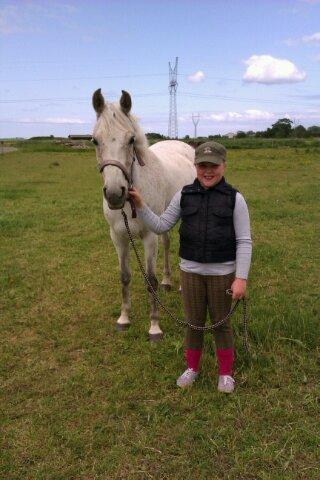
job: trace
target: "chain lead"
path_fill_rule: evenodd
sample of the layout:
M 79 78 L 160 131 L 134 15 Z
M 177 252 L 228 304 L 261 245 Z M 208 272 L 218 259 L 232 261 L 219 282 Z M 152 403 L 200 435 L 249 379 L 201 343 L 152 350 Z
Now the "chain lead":
M 169 317 L 177 323 L 183 326 L 187 326 L 195 330 L 202 331 L 214 330 L 215 329 L 226 321 L 232 316 L 239 304 L 240 300 L 238 300 L 234 303 L 226 317 L 222 319 L 211 325 L 204 326 L 200 326 L 194 325 L 184 320 L 181 320 L 174 316 L 168 308 L 162 303 L 152 285 L 142 263 L 130 230 L 127 216 L 123 209 L 121 211 L 129 238 L 131 244 L 135 254 L 140 269 L 143 275 L 151 293 L 155 300 L 159 305 L 167 314 Z M 243 309 L 243 344 L 245 349 L 249 354 L 248 329 L 247 304 L 243 297 L 242 301 Z M 232 292 L 229 288 L 226 292 L 228 294 L 232 294 Z

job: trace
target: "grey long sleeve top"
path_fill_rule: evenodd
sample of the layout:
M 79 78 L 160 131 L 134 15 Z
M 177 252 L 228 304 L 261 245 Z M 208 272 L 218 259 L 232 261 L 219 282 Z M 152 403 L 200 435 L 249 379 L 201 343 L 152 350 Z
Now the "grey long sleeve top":
M 180 258 L 180 267 L 182 271 L 206 275 L 226 275 L 233 272 L 237 278 L 247 279 L 250 267 L 252 250 L 252 245 L 249 214 L 246 202 L 243 196 L 237 191 L 236 196 L 233 218 L 236 240 L 236 260 L 220 263 L 201 263 Z M 181 209 L 180 205 L 181 195 L 181 190 L 175 194 L 167 208 L 162 215 L 159 216 L 152 212 L 149 207 L 145 205 L 137 211 L 138 218 L 142 220 L 148 227 L 152 231 L 158 234 L 166 232 L 172 228 L 179 220 L 181 216 Z

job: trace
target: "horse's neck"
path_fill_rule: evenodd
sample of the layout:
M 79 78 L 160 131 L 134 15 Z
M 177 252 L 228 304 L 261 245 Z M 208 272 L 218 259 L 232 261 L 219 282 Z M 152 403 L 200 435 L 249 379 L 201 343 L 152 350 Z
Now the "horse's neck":
M 145 164 L 144 166 L 139 165 L 136 161 L 135 167 L 134 182 L 135 185 L 141 193 L 143 197 L 149 196 L 152 191 L 153 186 L 156 186 L 157 180 L 162 171 L 162 165 L 158 157 L 148 148 L 142 150 L 141 155 L 142 159 Z M 156 194 L 156 192 L 153 193 Z

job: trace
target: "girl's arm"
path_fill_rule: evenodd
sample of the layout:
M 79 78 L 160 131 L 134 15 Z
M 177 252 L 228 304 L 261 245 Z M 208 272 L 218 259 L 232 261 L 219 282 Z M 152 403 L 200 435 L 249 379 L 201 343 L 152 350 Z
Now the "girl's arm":
M 172 199 L 166 210 L 159 216 L 154 213 L 144 202 L 142 197 L 140 193 L 135 187 L 129 190 L 130 197 L 134 200 L 134 202 L 137 208 L 137 215 L 139 219 L 143 221 L 150 230 L 157 234 L 165 233 L 173 227 L 177 223 L 180 218 L 181 208 L 180 209 L 181 190 L 176 193 Z
M 233 299 L 239 299 L 245 297 L 246 293 L 247 279 L 251 262 L 252 248 L 252 244 L 250 228 L 250 219 L 247 205 L 242 195 L 238 192 L 236 195 L 236 201 L 233 218 L 236 238 L 236 277 L 231 288 L 233 292 Z

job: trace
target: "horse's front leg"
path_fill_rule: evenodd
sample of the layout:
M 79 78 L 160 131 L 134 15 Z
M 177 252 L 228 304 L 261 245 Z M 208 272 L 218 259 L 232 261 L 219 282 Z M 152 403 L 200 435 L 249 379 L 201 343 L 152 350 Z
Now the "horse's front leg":
M 148 233 L 143 239 L 145 253 L 146 269 L 147 274 L 150 282 L 154 290 L 157 291 L 158 285 L 158 281 L 156 277 L 156 265 L 158 249 L 158 239 L 157 235 L 151 232 Z M 151 341 L 161 340 L 163 336 L 163 333 L 159 325 L 159 316 L 158 305 L 151 292 L 149 287 L 150 302 L 151 310 L 150 315 L 151 323 L 149 331 L 149 337 Z
M 120 278 L 122 286 L 122 297 L 121 314 L 117 321 L 117 329 L 120 331 L 126 330 L 130 325 L 130 321 L 129 317 L 131 305 L 130 294 L 130 288 L 129 288 L 131 277 L 131 273 L 129 261 L 129 243 L 128 239 L 116 235 L 112 229 L 110 229 L 110 235 L 115 247 L 117 251 L 119 263 L 120 274 Z

